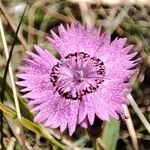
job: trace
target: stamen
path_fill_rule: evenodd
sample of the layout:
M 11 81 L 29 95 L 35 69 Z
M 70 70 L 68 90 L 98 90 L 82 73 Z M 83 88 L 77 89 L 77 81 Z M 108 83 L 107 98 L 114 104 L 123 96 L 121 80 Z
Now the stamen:
M 64 61 L 60 63 L 60 62 L 55 65 L 52 69 L 52 71 L 50 75 L 50 80 L 55 88 L 56 92 L 60 93 L 59 94 L 67 99 L 78 100 L 82 99 L 83 96 L 97 91 L 101 84 L 104 80 L 105 73 L 105 69 L 104 64 L 99 58 L 95 57 L 90 57 L 90 55 L 86 53 L 80 52 L 79 53 L 75 52 L 77 53 L 72 53 L 66 56 Z

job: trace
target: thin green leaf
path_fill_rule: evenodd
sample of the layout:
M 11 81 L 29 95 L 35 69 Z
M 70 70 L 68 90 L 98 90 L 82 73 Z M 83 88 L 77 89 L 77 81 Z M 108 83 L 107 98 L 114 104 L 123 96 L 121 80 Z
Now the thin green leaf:
M 15 44 L 17 40 L 17 36 L 22 22 L 23 20 L 24 15 L 26 11 L 27 5 L 26 6 L 23 13 L 20 21 L 16 31 L 15 34 L 12 46 L 11 47 L 8 59 L 6 65 L 4 72 L 3 81 L 1 91 L 1 101 L 5 100 L 4 99 L 4 93 L 5 89 L 6 79 L 8 72 L 9 65 L 12 55 Z
M 107 147 L 108 150 L 115 150 L 116 148 L 117 141 L 119 136 L 120 124 L 120 122 L 114 119 L 115 120 L 110 121 L 112 122 L 106 123 L 105 124 L 102 136 L 102 138 Z
M 14 111 L 6 106 L 0 102 L 0 110 L 4 112 L 2 113 L 4 113 L 9 117 L 13 119 L 14 119 L 14 121 L 22 125 L 26 128 L 32 131 L 37 134 L 39 134 L 39 135 L 44 137 L 57 147 L 63 150 L 64 150 L 64 148 L 63 144 L 59 143 L 53 136 L 49 134 L 44 126 L 40 125 L 30 121 L 31 120 L 26 119 L 22 117 L 22 121 L 19 119 L 18 119 L 16 114 L 15 111 Z
M 23 13 L 20 21 L 16 31 L 15 34 L 12 46 L 11 47 L 8 59 L 6 65 L 4 72 L 3 79 L 3 81 L 1 85 L 0 98 L 1 102 L 3 103 L 5 95 L 4 96 L 5 90 L 6 80 L 8 72 L 9 65 L 12 55 L 15 44 L 17 40 L 17 36 L 22 22 L 23 20 L 24 15 L 26 11 L 27 5 L 26 6 Z M 1 148 L 4 149 L 3 138 L 4 134 L 3 133 L 3 114 L 0 110 L 0 130 L 1 136 L 0 140 L 1 144 Z

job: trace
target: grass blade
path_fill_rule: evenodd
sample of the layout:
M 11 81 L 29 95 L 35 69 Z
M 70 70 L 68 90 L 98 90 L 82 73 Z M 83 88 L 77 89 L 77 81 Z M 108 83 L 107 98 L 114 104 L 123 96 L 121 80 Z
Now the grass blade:
M 149 133 L 150 135 L 150 124 L 145 117 L 136 103 L 131 94 L 128 94 L 127 97 L 131 105 L 140 119 L 141 121 L 142 122 Z
M 4 47 L 4 48 L 6 55 L 7 61 L 6 66 L 4 72 L 3 79 L 3 83 L 2 81 L 1 87 L 0 98 L 2 103 L 3 103 L 5 95 L 4 96 L 5 90 L 6 80 L 8 72 L 9 66 L 13 51 L 15 44 L 17 40 L 17 35 L 19 31 L 21 24 L 23 20 L 24 15 L 27 7 L 27 4 L 25 8 L 22 16 L 18 26 L 17 29 L 16 33 L 15 34 L 12 46 L 10 50 L 9 57 L 8 55 L 8 51 L 5 37 L 2 23 L 1 18 L 0 19 L 0 31 Z M 12 85 L 14 92 L 14 97 L 16 109 L 18 118 L 22 119 L 21 118 L 20 110 L 19 108 L 19 104 L 17 99 L 17 95 L 16 93 L 14 80 L 12 70 L 10 70 L 11 75 L 12 74 L 11 78 L 12 76 L 11 80 L 12 78 Z M 1 145 L 2 149 L 4 149 L 3 138 L 3 114 L 4 113 L 0 112 L 0 120 L 1 124 L 0 124 L 1 140 Z
M 1 89 L 1 95 L 0 93 L 2 103 L 4 99 L 4 94 L 6 82 L 6 80 L 8 72 L 10 61 L 11 60 L 14 47 L 17 40 L 17 35 L 19 31 L 21 24 L 23 20 L 23 19 L 27 6 L 26 6 L 22 15 L 21 19 L 17 28 L 17 30 L 15 34 L 12 46 L 9 53 L 9 56 L 6 55 L 7 58 L 8 56 L 8 58 L 4 72 L 3 81 Z M 16 104 L 16 109 L 18 109 L 19 109 L 18 106 L 17 105 L 17 101 L 15 102 Z M 21 117 L 21 115 L 19 115 L 19 110 L 18 111 L 18 113 L 17 114 L 20 119 Z M 4 36 L 3 34 L 2 39 Z M 7 55 L 7 52 L 6 53 Z
M 16 122 L 22 125 L 26 128 L 32 131 L 37 134 L 39 134 L 39 135 L 44 137 L 57 147 L 58 147 L 58 148 L 63 150 L 64 148 L 64 146 L 56 140 L 53 136 L 48 133 L 44 126 L 40 125 L 30 121 L 31 120 L 26 119 L 22 117 L 22 118 L 21 122 L 20 119 L 17 118 L 16 112 L 6 106 L 0 102 L 0 110 L 4 112 L 2 113 L 4 113 L 9 117 L 11 118 Z

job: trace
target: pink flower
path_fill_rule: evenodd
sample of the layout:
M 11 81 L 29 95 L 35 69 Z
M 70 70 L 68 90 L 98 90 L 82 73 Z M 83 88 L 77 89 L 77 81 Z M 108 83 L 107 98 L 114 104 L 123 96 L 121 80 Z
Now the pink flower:
M 35 45 L 36 54 L 27 51 L 29 58 L 24 60 L 25 66 L 19 68 L 21 73 L 17 75 L 21 80 L 16 83 L 24 88 L 20 91 L 28 93 L 23 96 L 29 99 L 29 105 L 33 107 L 32 111 L 36 113 L 35 122 L 43 123 L 46 127 L 55 128 L 61 127 L 59 128 L 62 133 L 67 127 L 71 136 L 76 128 L 77 123 L 78 124 L 86 128 L 88 125 L 92 125 L 96 116 L 103 121 L 108 121 L 112 117 L 117 119 L 121 116 L 123 116 L 123 111 L 122 104 L 128 104 L 128 100 L 124 97 L 131 91 L 131 86 L 128 80 L 135 72 L 136 70 L 132 68 L 137 64 L 137 60 L 133 60 L 133 57 L 138 53 L 131 53 L 132 46 L 124 47 L 127 38 L 116 38 L 114 41 L 110 42 L 110 34 L 105 32 L 101 33 L 100 29 L 96 28 L 90 29 L 79 24 L 73 24 L 72 22 L 71 26 L 67 26 L 67 30 L 61 24 L 58 28 L 59 32 L 59 36 L 52 31 L 51 31 L 53 38 L 47 37 L 47 38 L 61 56 L 61 61 L 56 58 L 49 52 Z

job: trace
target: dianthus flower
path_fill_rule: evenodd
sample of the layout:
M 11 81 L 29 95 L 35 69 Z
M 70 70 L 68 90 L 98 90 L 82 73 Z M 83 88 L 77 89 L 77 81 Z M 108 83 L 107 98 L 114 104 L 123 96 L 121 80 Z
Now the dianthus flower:
M 137 60 L 133 59 L 137 52 L 131 53 L 133 46 L 124 47 L 127 39 L 125 38 L 117 38 L 111 43 L 110 34 L 106 32 L 102 33 L 99 28 L 89 28 L 78 23 L 76 24 L 72 24 L 65 29 L 63 25 L 58 26 L 59 36 L 52 31 L 51 30 L 52 37 L 46 37 L 61 56 L 60 60 L 56 58 L 48 51 L 36 45 L 34 47 L 37 53 L 27 52 L 29 57 L 23 61 L 26 65 L 19 68 L 20 72 L 17 76 L 22 79 L 16 83 L 24 88 L 20 91 L 27 93 L 23 97 L 30 99 L 28 104 L 32 107 L 32 111 L 36 113 L 34 120 L 35 122 L 42 123 L 47 127 L 54 128 L 59 128 L 62 133 L 67 127 L 71 136 L 74 132 L 77 124 L 78 124 L 85 128 L 93 124 L 96 116 L 103 121 L 109 121 L 110 117 L 118 119 L 123 115 L 123 111 L 122 104 L 128 104 L 128 100 L 124 97 L 131 91 L 131 86 L 128 80 L 135 72 L 134 66 L 137 64 Z

